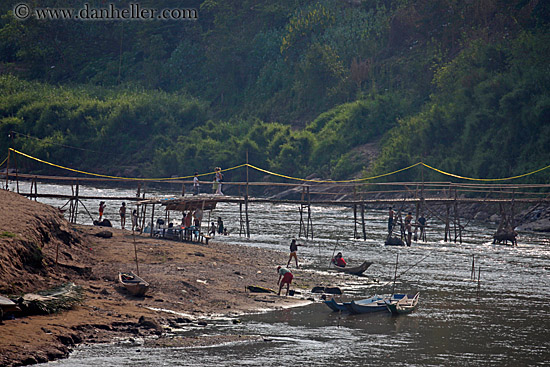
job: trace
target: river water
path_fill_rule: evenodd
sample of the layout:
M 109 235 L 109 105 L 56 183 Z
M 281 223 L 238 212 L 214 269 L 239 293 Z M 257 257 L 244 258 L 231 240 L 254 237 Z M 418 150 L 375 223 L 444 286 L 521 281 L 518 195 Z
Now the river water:
M 263 341 L 188 348 L 150 348 L 129 343 L 79 346 L 67 360 L 51 362 L 47 365 L 72 366 L 325 366 L 332 364 L 355 366 L 387 365 L 400 366 L 550 366 L 550 304 L 550 235 L 531 232 L 521 232 L 517 247 L 493 245 L 491 239 L 496 227 L 473 221 L 469 223 L 462 244 L 443 242 L 443 225 L 434 218 L 428 218 L 427 242 L 414 242 L 411 248 L 385 247 L 383 241 L 386 231 L 386 211 L 366 210 L 367 240 L 354 240 L 353 209 L 344 207 L 316 206 L 312 209 L 314 240 L 299 239 L 305 245 L 297 251 L 305 271 L 324 272 L 335 249 L 343 252 L 347 262 L 353 266 L 367 259 L 375 263 L 365 272 L 369 277 L 379 279 L 377 284 L 365 277 L 335 274 L 349 300 L 391 293 L 396 259 L 399 255 L 398 280 L 395 286 L 396 293 L 421 292 L 419 308 L 412 314 L 393 317 L 385 313 L 354 315 L 334 313 L 321 302 L 284 310 L 240 316 L 241 323 L 234 325 L 231 318 L 221 318 L 204 327 L 191 327 L 174 332 L 183 336 L 237 334 L 263 336 Z M 220 215 L 232 233 L 228 236 L 218 236 L 215 240 L 287 252 L 290 238 L 297 236 L 299 228 L 299 208 L 294 205 L 253 204 L 250 208 L 251 238 L 239 237 L 239 207 L 234 204 L 220 204 L 211 214 L 213 221 Z M 80 195 L 135 196 L 134 189 L 80 186 Z M 120 202 L 108 201 L 105 215 L 117 227 Z M 39 184 L 39 192 L 71 193 L 70 186 Z M 472 256 L 476 258 L 476 277 L 481 266 L 480 283 L 471 281 Z M 93 216 L 97 216 L 98 201 L 83 201 Z M 155 195 L 177 194 L 179 188 L 175 187 L 151 192 Z M 60 207 L 66 202 L 56 199 L 42 199 L 46 203 Z M 90 217 L 82 210 L 78 218 L 81 223 L 90 224 Z M 20 183 L 21 192 L 28 192 L 28 184 Z

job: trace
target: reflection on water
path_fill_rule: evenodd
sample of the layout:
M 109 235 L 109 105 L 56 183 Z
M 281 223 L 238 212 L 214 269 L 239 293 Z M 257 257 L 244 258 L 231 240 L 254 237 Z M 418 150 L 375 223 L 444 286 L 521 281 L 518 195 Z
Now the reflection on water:
M 367 226 L 367 241 L 353 240 L 353 212 L 351 208 L 325 206 L 312 208 L 315 240 L 300 240 L 305 246 L 299 248 L 298 256 L 307 271 L 325 271 L 334 249 L 341 251 L 352 266 L 368 259 L 374 263 L 367 271 L 367 276 L 380 278 L 379 284 L 369 283 L 367 278 L 330 274 L 345 283 L 343 288 L 348 297 L 357 298 L 390 292 L 396 256 L 399 252 L 399 273 L 404 273 L 395 285 L 398 292 L 421 292 L 420 306 L 413 314 L 397 317 L 386 314 L 354 315 L 334 313 L 321 303 L 298 308 L 246 316 L 241 324 L 234 325 L 228 320 L 220 320 L 212 328 L 181 330 L 182 336 L 192 336 L 196 333 L 262 335 L 264 341 L 203 347 L 157 349 L 124 345 L 96 345 L 79 347 L 67 360 L 50 363 L 65 366 L 192 366 L 247 366 L 282 366 L 297 365 L 320 366 L 339 364 L 354 366 L 373 365 L 412 366 L 503 366 L 550 365 L 547 357 L 550 344 L 549 299 L 550 293 L 550 236 L 537 233 L 520 233 L 519 247 L 497 246 L 490 244 L 495 227 L 471 222 L 461 244 L 442 242 L 443 226 L 433 218 L 426 243 L 414 243 L 411 248 L 386 247 L 382 245 L 386 227 L 386 211 L 367 210 L 366 214 Z M 211 218 L 223 217 L 225 225 L 233 232 L 228 236 L 218 236 L 216 240 L 287 252 L 290 238 L 297 235 L 299 228 L 298 206 L 286 205 L 253 204 L 250 208 L 252 238 L 239 237 L 239 205 L 221 204 L 211 214 Z M 134 190 L 80 186 L 81 195 L 134 196 Z M 39 184 L 40 192 L 71 193 L 70 186 Z M 117 227 L 119 202 L 108 202 L 106 215 Z M 481 266 L 481 287 L 470 281 L 472 255 L 476 255 L 476 273 Z M 83 201 L 95 217 L 98 202 Z M 43 199 L 48 205 L 63 206 L 63 200 Z M 82 211 L 78 221 L 89 224 L 91 219 Z M 287 260 L 286 255 L 281 255 L 281 264 Z

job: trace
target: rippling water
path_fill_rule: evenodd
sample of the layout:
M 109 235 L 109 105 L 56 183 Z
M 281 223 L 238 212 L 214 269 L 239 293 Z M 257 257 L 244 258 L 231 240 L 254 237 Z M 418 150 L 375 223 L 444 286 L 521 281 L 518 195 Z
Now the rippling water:
M 117 344 L 81 346 L 66 360 L 49 363 L 64 366 L 213 366 L 286 366 L 295 365 L 322 366 L 337 364 L 355 366 L 372 365 L 417 366 L 516 366 L 549 365 L 550 324 L 548 299 L 550 295 L 550 237 L 546 234 L 528 232 L 520 233 L 519 245 L 515 247 L 492 245 L 491 240 L 496 227 L 474 222 L 469 223 L 463 244 L 443 242 L 443 225 L 431 219 L 427 243 L 415 243 L 409 248 L 384 247 L 383 240 L 386 229 L 386 211 L 366 210 L 367 241 L 353 239 L 353 212 L 351 208 L 323 206 L 312 208 L 315 240 L 301 240 L 305 245 L 297 251 L 306 271 L 325 271 L 334 250 L 341 251 L 352 266 L 368 259 L 374 263 L 367 271 L 368 276 L 380 279 L 378 284 L 369 283 L 365 277 L 356 277 L 340 274 L 331 276 L 345 282 L 344 291 L 350 299 L 391 292 L 396 255 L 399 254 L 399 273 L 403 273 L 396 285 L 396 292 L 421 292 L 420 307 L 410 315 L 392 317 L 386 314 L 356 315 L 333 313 L 325 305 L 317 303 L 302 307 L 241 317 L 242 323 L 234 326 L 231 320 L 221 319 L 204 327 L 178 331 L 183 336 L 228 334 L 261 335 L 264 341 L 203 347 L 159 349 Z M 217 240 L 249 246 L 287 251 L 290 240 L 299 231 L 299 213 L 296 205 L 253 204 L 250 208 L 251 238 L 239 237 L 239 205 L 221 204 L 211 215 L 213 221 L 220 215 L 231 232 L 231 236 L 218 236 Z M 80 186 L 80 195 L 133 196 L 136 190 Z M 70 193 L 70 186 L 38 184 L 40 192 Z M 119 202 L 109 202 L 105 216 L 117 227 Z M 481 265 L 481 287 L 470 280 L 472 255 L 476 256 L 476 274 Z M 95 217 L 98 203 L 83 201 Z M 42 201 L 55 206 L 62 206 L 64 201 L 48 199 Z M 91 219 L 82 211 L 78 221 L 89 224 Z M 177 194 L 179 189 L 174 185 L 173 194 Z

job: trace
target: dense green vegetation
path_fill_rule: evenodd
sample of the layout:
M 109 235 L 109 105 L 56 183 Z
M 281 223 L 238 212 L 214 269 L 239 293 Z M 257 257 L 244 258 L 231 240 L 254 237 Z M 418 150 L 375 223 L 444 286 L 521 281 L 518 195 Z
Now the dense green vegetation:
M 549 35 L 550 5 L 546 1 L 492 0 L 469 2 L 414 0 L 330 1 L 191 1 L 184 3 L 166 0 L 139 2 L 146 8 L 198 8 L 199 20 L 145 21 L 106 21 L 16 20 L 11 13 L 12 4 L 0 5 L 0 107 L 0 153 L 10 145 L 35 156 L 69 166 L 118 175 L 161 177 L 211 171 L 214 166 L 228 167 L 245 162 L 246 152 L 252 164 L 286 174 L 341 179 L 364 173 L 379 173 L 401 168 L 421 160 L 448 171 L 475 177 L 505 177 L 550 165 L 550 110 Z M 81 8 L 83 1 L 49 2 L 50 6 Z M 373 163 L 365 154 L 365 150 L 381 152 Z M 50 168 L 24 161 L 29 169 L 42 170 Z M 406 171 L 399 178 L 415 178 L 419 171 Z M 88 1 L 91 7 L 106 6 L 99 1 Z M 18 132 L 14 140 L 7 138 L 10 131 Z M 120 9 L 130 2 L 116 2 Z

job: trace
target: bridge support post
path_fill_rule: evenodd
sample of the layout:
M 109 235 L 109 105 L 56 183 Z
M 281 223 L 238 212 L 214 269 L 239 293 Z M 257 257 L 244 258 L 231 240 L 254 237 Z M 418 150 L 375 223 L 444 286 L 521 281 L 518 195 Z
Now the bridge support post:
M 358 222 L 357 215 L 357 204 L 353 204 L 353 208 L 354 222 L 354 239 L 356 239 L 358 238 L 357 225 L 357 220 Z
M 366 238 L 366 234 L 365 217 L 365 205 L 363 201 L 361 204 L 361 219 L 362 227 L 363 239 L 365 242 Z
M 301 199 L 299 211 L 300 215 L 299 233 L 298 237 L 301 237 L 303 229 L 306 238 L 309 238 L 310 232 L 311 229 L 311 239 L 313 239 L 313 225 L 311 215 L 310 194 L 309 189 L 309 185 L 307 188 L 307 192 L 305 185 L 302 190 L 302 194 Z M 304 211 L 307 207 L 307 217 L 304 223 Z M 306 199 L 306 193 L 307 195 L 307 202 Z

